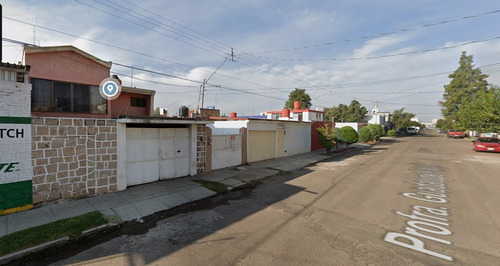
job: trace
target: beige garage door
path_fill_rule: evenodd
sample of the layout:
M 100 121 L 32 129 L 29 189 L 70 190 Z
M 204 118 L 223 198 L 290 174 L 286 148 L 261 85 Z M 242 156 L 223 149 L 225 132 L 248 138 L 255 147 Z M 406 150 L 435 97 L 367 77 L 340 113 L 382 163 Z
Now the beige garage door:
M 275 158 L 275 131 L 265 131 L 249 130 L 249 162 L 254 162 L 269 159 Z

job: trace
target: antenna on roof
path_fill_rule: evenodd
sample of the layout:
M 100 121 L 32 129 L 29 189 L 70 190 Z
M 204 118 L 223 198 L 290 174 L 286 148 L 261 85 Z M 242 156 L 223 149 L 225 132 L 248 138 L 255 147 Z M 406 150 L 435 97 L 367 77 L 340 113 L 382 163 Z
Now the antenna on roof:
M 35 19 L 34 7 L 33 6 L 32 13 L 32 19 L 33 23 L 32 21 L 33 29 L 33 43 L 31 44 L 36 45 L 35 43 L 36 35 Z

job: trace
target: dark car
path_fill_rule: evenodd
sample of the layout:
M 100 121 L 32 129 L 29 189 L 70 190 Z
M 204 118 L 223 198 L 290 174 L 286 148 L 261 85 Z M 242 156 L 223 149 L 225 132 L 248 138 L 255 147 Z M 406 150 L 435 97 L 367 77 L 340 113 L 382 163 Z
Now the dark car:
M 473 146 L 473 150 L 477 152 L 477 151 L 494 152 L 500 152 L 500 141 L 498 138 L 490 137 L 480 137 L 475 140 L 474 141 Z

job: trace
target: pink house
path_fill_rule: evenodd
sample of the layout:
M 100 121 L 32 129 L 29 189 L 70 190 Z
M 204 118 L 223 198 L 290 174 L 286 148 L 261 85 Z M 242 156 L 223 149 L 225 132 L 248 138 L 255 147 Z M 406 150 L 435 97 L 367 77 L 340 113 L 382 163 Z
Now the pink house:
M 122 92 L 119 98 L 111 101 L 102 97 L 99 92 L 100 83 L 105 79 L 110 77 L 110 70 L 112 62 L 102 60 L 75 47 L 71 46 L 33 47 L 27 45 L 24 47 L 25 53 L 25 64 L 31 66 L 29 77 L 32 87 L 32 100 L 31 104 L 32 114 L 36 116 L 53 117 L 74 117 L 97 118 L 116 118 L 120 115 L 134 115 L 151 116 L 155 91 L 134 88 L 122 87 Z

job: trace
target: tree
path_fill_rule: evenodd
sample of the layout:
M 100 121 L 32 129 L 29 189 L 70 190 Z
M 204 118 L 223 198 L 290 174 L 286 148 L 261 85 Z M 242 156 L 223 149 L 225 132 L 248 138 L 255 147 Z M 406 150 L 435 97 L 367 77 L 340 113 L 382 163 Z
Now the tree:
M 153 114 L 156 115 L 160 115 L 160 108 L 158 107 L 156 107 Z
M 479 91 L 476 93 L 474 98 L 467 98 L 463 100 L 456 114 L 456 122 L 455 124 L 457 129 L 465 129 L 484 132 L 495 132 L 500 131 L 500 88 L 492 87 L 487 91 Z
M 463 123 L 460 123 L 459 118 L 457 114 L 463 102 L 471 103 L 478 92 L 486 92 L 488 89 L 488 84 L 486 80 L 488 76 L 482 73 L 480 69 L 473 67 L 473 55 L 467 56 L 465 51 L 463 51 L 459 61 L 459 66 L 449 77 L 451 80 L 449 84 L 444 86 L 445 90 L 441 104 L 442 106 L 442 113 L 445 119 L 455 127 L 454 123 L 457 122 L 459 126 L 463 126 Z
M 385 135 L 385 131 L 382 127 L 381 125 L 375 124 L 370 124 L 366 127 L 371 131 L 371 137 L 370 141 L 376 140 L 377 141 L 383 136 Z
M 331 124 L 327 123 L 326 124 L 322 126 L 317 128 L 317 132 L 318 132 L 320 144 L 326 149 L 327 153 L 331 153 L 330 152 L 332 148 L 334 144 L 338 150 L 338 144 L 341 143 L 348 143 L 348 140 L 341 129 L 339 128 L 334 128 Z
M 359 136 L 355 129 L 349 126 L 345 126 L 341 128 L 347 140 L 347 145 L 352 144 L 358 142 L 359 138 Z
M 438 121 L 437 121 L 435 126 L 438 128 L 442 129 L 447 130 L 452 128 L 451 121 L 444 119 L 438 119 Z
M 325 114 L 325 118 L 329 121 L 342 122 L 361 122 L 366 114 L 368 110 L 363 106 L 356 100 L 352 100 L 349 106 L 343 104 L 339 104 L 338 107 L 326 108 L 324 110 Z
M 359 139 L 364 143 L 366 143 L 373 140 L 372 131 L 367 127 L 362 127 L 359 131 Z
M 393 123 L 396 128 L 402 129 L 408 127 L 412 118 L 416 115 L 415 114 L 404 112 L 404 108 L 400 108 L 402 109 L 395 110 L 391 118 L 391 122 Z
M 326 150 L 329 154 L 331 150 L 334 144 L 335 144 L 333 140 L 334 138 L 332 130 L 332 126 L 328 124 L 326 124 L 316 129 L 318 133 L 320 143 Z
M 303 109 L 307 109 L 311 107 L 312 106 L 311 101 L 311 97 L 307 94 L 305 89 L 301 89 L 295 88 L 296 89 L 289 94 L 289 98 L 285 104 L 285 108 L 294 109 L 294 103 L 295 101 L 299 101 L 301 103 L 300 108 Z

